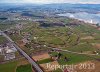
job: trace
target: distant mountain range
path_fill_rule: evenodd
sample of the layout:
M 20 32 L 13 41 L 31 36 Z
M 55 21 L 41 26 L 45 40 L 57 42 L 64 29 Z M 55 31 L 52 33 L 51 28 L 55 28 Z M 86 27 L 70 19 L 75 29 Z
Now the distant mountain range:
M 69 11 L 67 10 L 71 11 L 72 9 L 72 13 L 74 11 L 78 12 L 76 11 L 84 11 L 88 12 L 97 13 L 99 10 L 100 12 L 100 4 L 70 4 L 66 3 L 62 3 L 60 4 L 46 4 L 42 5 L 30 4 L 0 4 L 0 9 L 11 9 L 9 10 L 13 9 L 17 9 L 30 8 L 35 8 L 48 9 L 53 9 L 64 10 L 67 11 L 65 10 Z

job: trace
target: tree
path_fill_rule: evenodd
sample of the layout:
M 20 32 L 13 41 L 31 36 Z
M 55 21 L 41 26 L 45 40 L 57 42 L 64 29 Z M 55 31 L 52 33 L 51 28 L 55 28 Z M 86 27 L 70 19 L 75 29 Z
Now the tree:
M 59 51 L 58 55 L 58 59 L 60 59 L 62 55 Z
M 65 55 L 64 60 L 67 61 L 68 61 L 68 59 Z

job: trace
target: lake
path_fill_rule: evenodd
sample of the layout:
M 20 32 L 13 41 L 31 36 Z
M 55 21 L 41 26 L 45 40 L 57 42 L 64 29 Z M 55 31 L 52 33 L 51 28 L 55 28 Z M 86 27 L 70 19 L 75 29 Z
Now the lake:
M 56 15 L 60 16 L 65 16 L 71 18 L 77 19 L 87 22 L 92 23 L 96 23 L 94 24 L 99 23 L 100 23 L 100 14 L 92 14 L 84 12 L 80 12 L 78 13 L 69 13 L 59 14 Z

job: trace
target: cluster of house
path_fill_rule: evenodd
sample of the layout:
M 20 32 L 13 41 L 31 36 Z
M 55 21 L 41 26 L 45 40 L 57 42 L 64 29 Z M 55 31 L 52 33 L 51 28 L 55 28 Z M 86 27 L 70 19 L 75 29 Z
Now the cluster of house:
M 22 38 L 23 43 L 26 43 L 24 44 L 31 42 L 31 37 L 32 33 L 30 32 L 31 33 L 27 32 L 23 32 L 22 35 L 23 33 L 23 40 Z M 38 39 L 38 37 L 33 37 L 34 40 Z
M 25 42 L 25 44 L 30 42 L 30 38 L 31 34 L 29 33 L 23 32 L 23 39 L 22 40 L 24 44 Z
M 15 47 L 10 43 L 8 43 L 0 45 L 0 55 L 3 55 L 4 56 L 4 60 L 10 60 L 15 58 L 15 52 L 17 51 Z
M 32 21 L 32 19 L 28 17 L 14 17 L 16 18 L 11 18 L 7 19 L 10 21 L 11 20 L 18 20 L 16 21 L 23 20 L 27 20 Z
M 11 27 L 9 28 L 11 29 L 6 29 L 4 32 L 7 34 L 11 35 L 12 34 L 21 34 L 20 31 L 22 29 L 23 25 L 21 24 L 16 24 L 15 28 Z

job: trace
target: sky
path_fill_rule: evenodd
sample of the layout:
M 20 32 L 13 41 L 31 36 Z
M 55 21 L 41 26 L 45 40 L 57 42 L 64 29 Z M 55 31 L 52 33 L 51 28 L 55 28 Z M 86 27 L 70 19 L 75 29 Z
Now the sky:
M 86 3 L 91 4 L 100 4 L 100 0 L 0 0 L 0 3 L 33 3 L 40 4 L 44 4 L 57 3 L 74 3 L 75 4 L 77 3 L 88 4 Z

